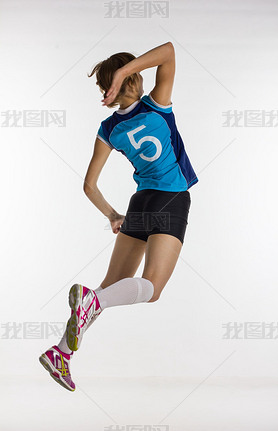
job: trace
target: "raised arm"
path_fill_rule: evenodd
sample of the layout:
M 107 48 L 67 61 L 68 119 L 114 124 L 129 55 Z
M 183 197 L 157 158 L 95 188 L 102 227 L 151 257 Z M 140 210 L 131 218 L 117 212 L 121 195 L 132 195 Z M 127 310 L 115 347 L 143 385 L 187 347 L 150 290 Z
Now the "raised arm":
M 107 105 L 113 101 L 117 95 L 122 82 L 123 82 L 124 78 L 145 69 L 157 66 L 156 78 L 156 82 L 151 94 L 151 95 L 156 102 L 162 105 L 167 105 L 171 104 L 171 97 L 175 73 L 175 52 L 173 44 L 170 42 L 164 44 L 150 50 L 126 64 L 115 72 L 112 84 L 109 90 L 108 90 L 106 98 L 103 99 L 103 103 Z

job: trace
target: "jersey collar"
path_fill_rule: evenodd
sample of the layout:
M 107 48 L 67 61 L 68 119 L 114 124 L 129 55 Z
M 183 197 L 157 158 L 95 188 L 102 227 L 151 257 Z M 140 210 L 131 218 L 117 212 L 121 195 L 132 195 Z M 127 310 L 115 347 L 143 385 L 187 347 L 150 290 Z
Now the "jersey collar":
M 133 110 L 141 100 L 141 98 L 137 100 L 136 101 L 126 108 L 124 109 L 120 109 L 120 108 L 117 110 L 115 112 L 122 115 L 125 114 L 126 114 Z

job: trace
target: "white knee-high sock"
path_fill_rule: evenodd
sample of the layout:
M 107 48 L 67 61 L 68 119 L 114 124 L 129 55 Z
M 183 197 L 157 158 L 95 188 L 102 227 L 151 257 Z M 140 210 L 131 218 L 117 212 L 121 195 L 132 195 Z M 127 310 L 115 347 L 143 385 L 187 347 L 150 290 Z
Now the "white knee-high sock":
M 144 302 L 148 302 L 153 295 L 154 291 L 154 287 L 152 282 L 144 278 L 135 277 L 133 278 L 125 278 L 120 280 L 105 288 L 103 288 L 100 286 L 94 290 L 98 298 L 102 310 L 109 307 L 121 305 L 127 305 Z M 61 340 L 57 345 L 62 352 L 69 354 L 73 353 L 71 349 L 69 349 L 66 339 L 66 331 Z
M 114 306 L 123 305 L 128 305 L 143 302 L 148 302 L 153 295 L 154 289 L 153 283 L 145 278 L 135 277 L 133 278 L 125 278 L 120 280 L 105 288 L 100 288 L 95 290 L 97 296 L 100 303 L 101 308 L 103 309 Z
M 68 347 L 66 339 L 67 338 L 66 335 L 66 330 L 61 340 L 57 346 L 61 351 L 67 354 L 70 354 L 74 352 Z
M 100 286 L 96 289 L 94 289 L 94 293 L 95 291 L 96 293 L 103 290 L 104 289 Z

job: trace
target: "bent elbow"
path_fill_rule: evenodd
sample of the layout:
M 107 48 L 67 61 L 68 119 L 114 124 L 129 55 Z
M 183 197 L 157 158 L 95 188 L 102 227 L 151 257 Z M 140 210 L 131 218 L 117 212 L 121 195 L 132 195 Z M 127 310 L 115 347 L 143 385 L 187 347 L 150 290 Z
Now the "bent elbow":
M 95 191 L 96 191 L 97 187 L 96 184 L 90 184 L 86 182 L 84 182 L 83 186 L 83 190 L 86 195 L 87 196 L 91 194 Z
M 175 58 L 175 49 L 173 43 L 169 41 L 169 42 L 166 43 L 166 44 L 168 48 L 168 52 L 166 58 L 171 60 Z
M 173 43 L 170 41 L 168 43 L 167 41 L 167 45 L 172 49 L 170 50 L 175 51 Z

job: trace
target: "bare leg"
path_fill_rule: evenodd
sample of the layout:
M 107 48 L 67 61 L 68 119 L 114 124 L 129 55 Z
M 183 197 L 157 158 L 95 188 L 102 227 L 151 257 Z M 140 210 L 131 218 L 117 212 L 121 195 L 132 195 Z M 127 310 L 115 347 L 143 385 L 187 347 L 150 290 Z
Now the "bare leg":
M 116 282 L 124 278 L 133 277 L 137 270 L 142 260 L 143 256 L 145 252 L 147 242 L 136 238 L 134 238 L 121 232 L 118 232 L 117 236 L 107 272 L 105 277 L 101 284 L 102 289 L 103 288 L 107 287 Z
M 161 292 L 168 281 L 174 269 L 182 247 L 181 241 L 177 238 L 171 235 L 158 233 L 148 236 L 145 259 L 145 264 L 142 277 L 151 281 L 154 286 L 154 293 L 152 298 L 147 302 L 153 302 L 159 299 Z

